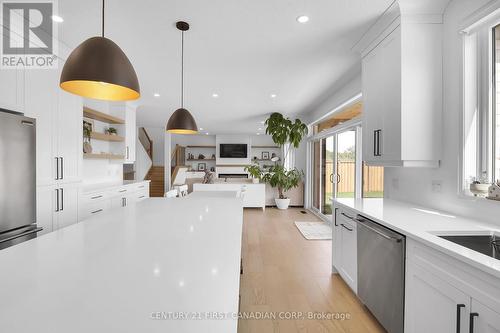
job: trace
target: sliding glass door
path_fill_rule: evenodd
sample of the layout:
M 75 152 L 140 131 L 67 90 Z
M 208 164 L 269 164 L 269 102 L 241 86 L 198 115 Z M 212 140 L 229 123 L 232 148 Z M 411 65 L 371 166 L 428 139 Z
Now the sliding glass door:
M 312 180 L 311 184 L 312 198 L 312 208 L 319 213 L 323 215 L 328 216 L 332 214 L 332 200 L 338 197 L 345 198 L 352 197 L 356 197 L 357 175 L 361 173 L 361 165 L 357 158 L 357 144 L 359 127 L 352 127 L 312 141 L 311 144 Z

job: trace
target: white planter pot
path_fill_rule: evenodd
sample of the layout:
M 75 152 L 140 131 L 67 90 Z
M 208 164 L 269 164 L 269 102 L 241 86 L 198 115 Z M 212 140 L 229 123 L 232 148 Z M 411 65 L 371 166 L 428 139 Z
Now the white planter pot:
M 290 199 L 289 198 L 285 199 L 281 199 L 275 198 L 276 205 L 278 209 L 285 210 L 287 209 L 290 203 Z
M 252 178 L 252 182 L 255 184 L 258 184 L 259 183 L 259 179 L 257 178 Z

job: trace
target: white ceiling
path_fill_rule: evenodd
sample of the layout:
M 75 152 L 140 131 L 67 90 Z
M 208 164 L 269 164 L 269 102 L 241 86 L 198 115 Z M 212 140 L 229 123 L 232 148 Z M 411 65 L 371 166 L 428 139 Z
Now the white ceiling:
M 199 126 L 212 133 L 256 133 L 267 114 L 277 111 L 292 115 L 309 110 L 329 93 L 329 87 L 348 72 L 359 68 L 360 58 L 350 48 L 393 0 L 143 0 L 106 0 L 106 36 L 112 39 L 125 51 L 135 68 L 141 85 L 141 95 L 137 116 L 139 126 L 163 127 L 169 117 L 180 105 L 180 32 L 174 27 L 177 20 L 187 20 L 192 26 L 185 36 L 185 106 L 191 111 Z M 100 0 L 59 0 L 59 12 L 65 21 L 61 23 L 60 38 L 72 48 L 90 36 L 100 34 Z M 296 22 L 298 15 L 308 15 L 310 20 L 306 25 Z M 152 97 L 155 92 L 161 93 L 161 98 Z M 219 98 L 212 98 L 213 93 L 219 94 Z

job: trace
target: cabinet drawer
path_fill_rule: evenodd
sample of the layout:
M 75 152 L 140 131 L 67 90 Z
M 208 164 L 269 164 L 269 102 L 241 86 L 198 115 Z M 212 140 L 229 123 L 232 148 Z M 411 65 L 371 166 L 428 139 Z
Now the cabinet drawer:
M 139 191 L 149 190 L 149 183 L 147 182 L 142 182 L 144 183 L 135 184 L 131 186 L 134 190 Z
M 102 213 L 106 211 L 110 208 L 109 200 L 102 200 L 98 201 L 85 204 L 84 205 L 82 211 L 82 218 L 79 220 L 83 220 Z
M 111 197 L 124 195 L 129 192 L 134 192 L 134 189 L 127 186 L 123 186 L 118 188 L 113 189 L 108 192 Z
M 147 189 L 143 189 L 139 191 L 138 191 L 135 193 L 136 201 L 137 202 L 144 200 L 148 198 L 149 198 L 149 190 Z
M 99 201 L 108 199 L 109 197 L 107 192 L 95 192 L 93 193 L 83 194 L 82 197 L 82 204 L 87 204 Z

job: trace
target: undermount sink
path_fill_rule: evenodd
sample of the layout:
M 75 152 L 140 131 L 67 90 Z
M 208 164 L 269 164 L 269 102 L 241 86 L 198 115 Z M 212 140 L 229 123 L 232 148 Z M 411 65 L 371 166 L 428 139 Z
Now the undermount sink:
M 486 255 L 500 260 L 500 236 L 496 235 L 454 235 L 452 236 L 437 236 L 439 237 L 457 244 Z

